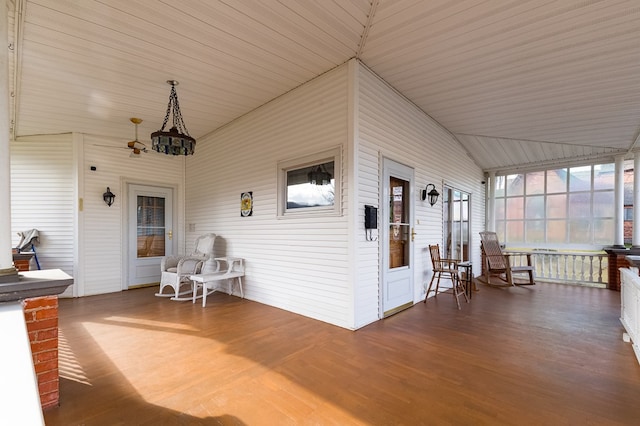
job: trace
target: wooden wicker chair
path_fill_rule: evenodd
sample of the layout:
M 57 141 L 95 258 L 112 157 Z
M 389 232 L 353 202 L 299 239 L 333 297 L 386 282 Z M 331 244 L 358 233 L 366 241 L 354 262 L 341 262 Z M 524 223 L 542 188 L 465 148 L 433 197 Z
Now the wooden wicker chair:
M 463 283 L 460 279 L 458 267 L 458 260 L 441 258 L 440 253 L 439 245 L 428 245 L 433 267 L 433 275 L 431 279 L 425 296 L 424 302 L 425 304 L 431 291 L 431 290 L 435 278 L 436 281 L 436 286 L 434 294 L 434 297 L 437 296 L 439 287 L 440 280 L 443 274 L 451 280 L 452 284 L 452 290 L 458 309 L 461 309 L 458 297 L 459 298 L 462 294 L 468 304 L 469 300 Z
M 535 274 L 531 259 L 531 254 L 526 253 L 527 265 L 516 266 L 512 265 L 510 258 L 510 254 L 503 252 L 495 232 L 480 232 L 482 253 L 484 260 L 484 271 L 482 277 L 475 278 L 488 285 L 492 286 L 503 287 L 519 285 L 535 285 Z M 525 280 L 516 280 L 513 275 L 526 275 Z

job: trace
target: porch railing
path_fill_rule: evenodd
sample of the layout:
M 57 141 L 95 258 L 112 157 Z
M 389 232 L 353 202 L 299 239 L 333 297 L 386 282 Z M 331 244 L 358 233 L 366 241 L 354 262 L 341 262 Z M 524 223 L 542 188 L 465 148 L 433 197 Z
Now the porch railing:
M 531 254 L 537 280 L 543 281 L 564 282 L 573 284 L 594 286 L 597 287 L 606 287 L 608 280 L 608 257 L 606 253 L 602 252 L 569 252 L 549 250 L 535 250 L 525 253 L 521 251 L 510 251 L 505 251 L 511 254 L 510 258 L 513 265 L 522 265 L 526 264 L 526 258 L 525 254 Z

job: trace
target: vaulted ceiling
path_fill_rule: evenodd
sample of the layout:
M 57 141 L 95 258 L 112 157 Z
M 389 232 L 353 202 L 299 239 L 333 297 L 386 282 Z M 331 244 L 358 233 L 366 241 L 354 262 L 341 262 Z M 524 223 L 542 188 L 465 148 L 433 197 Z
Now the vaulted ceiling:
M 582 161 L 632 152 L 640 142 L 640 2 L 636 0 L 510 0 L 210 0 L 6 0 L 8 9 L 9 49 L 12 130 L 15 137 L 37 134 L 79 132 L 132 140 L 133 130 L 129 117 L 141 117 L 140 141 L 162 126 L 170 89 L 165 80 L 177 79 L 180 104 L 189 133 L 197 139 L 315 77 L 355 57 L 447 129 L 458 139 L 481 168 L 498 172 L 561 163 L 568 159 Z

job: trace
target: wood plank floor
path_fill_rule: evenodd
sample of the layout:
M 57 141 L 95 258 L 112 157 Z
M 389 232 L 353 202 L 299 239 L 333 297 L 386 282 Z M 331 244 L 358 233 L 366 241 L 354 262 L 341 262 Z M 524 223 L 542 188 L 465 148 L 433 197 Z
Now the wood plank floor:
M 534 287 L 500 289 L 483 286 L 459 312 L 451 295 L 445 294 L 354 332 L 236 297 L 216 293 L 208 298 L 206 307 L 154 297 L 155 287 L 113 294 L 60 300 L 61 359 L 60 406 L 45 412 L 46 425 L 326 425 L 498 425 L 628 425 L 640 423 L 640 368 L 629 343 L 622 342 L 619 293 L 607 290 L 540 283 Z

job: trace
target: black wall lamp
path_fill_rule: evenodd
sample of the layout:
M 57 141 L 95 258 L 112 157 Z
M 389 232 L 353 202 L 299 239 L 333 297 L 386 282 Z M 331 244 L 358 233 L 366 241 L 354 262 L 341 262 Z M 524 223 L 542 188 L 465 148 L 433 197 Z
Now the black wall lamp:
M 422 199 L 423 201 L 427 199 L 428 196 L 428 201 L 431 206 L 433 206 L 437 201 L 440 194 L 439 193 L 435 188 L 435 184 L 427 184 L 426 188 L 422 191 Z M 428 187 L 432 187 L 431 191 Z
M 113 203 L 116 195 L 111 192 L 109 187 L 108 186 L 106 192 L 103 193 L 103 199 L 108 206 L 110 207 Z

